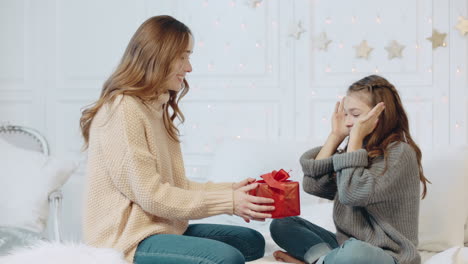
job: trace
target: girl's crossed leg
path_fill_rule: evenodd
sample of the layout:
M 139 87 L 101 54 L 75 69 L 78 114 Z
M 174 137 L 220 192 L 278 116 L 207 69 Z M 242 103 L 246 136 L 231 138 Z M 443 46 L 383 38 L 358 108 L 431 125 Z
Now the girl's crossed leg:
M 365 242 L 352 238 L 346 241 L 340 246 L 339 245 L 334 234 L 329 231 L 306 220 L 299 217 L 290 217 L 286 218 L 273 220 L 270 226 L 270 230 L 272 238 L 279 246 L 288 252 L 275 251 L 275 258 L 286 262 L 299 263 L 350 264 L 369 264 L 373 263 L 390 264 L 395 264 L 396 262 L 390 255 L 380 248 L 371 245 Z

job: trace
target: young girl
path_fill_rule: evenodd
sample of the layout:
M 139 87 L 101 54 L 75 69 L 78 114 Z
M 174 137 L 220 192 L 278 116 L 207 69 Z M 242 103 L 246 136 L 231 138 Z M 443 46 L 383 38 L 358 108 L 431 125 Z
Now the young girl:
M 270 225 L 271 235 L 275 242 L 288 252 L 278 251 L 274 253 L 276 260 L 296 263 L 357 264 L 377 263 L 382 264 L 417 264 L 421 262 L 417 249 L 420 181 L 423 185 L 422 198 L 426 193 L 426 182 L 421 165 L 421 151 L 412 138 L 409 131 L 408 119 L 397 91 L 393 85 L 380 76 L 372 75 L 358 81 L 350 86 L 344 99 L 337 103 L 332 118 L 332 130 L 324 145 L 307 151 L 300 159 L 304 174 L 303 184 L 305 192 L 334 201 L 333 219 L 337 230 L 336 235 L 299 217 L 293 217 L 275 220 Z M 345 153 L 336 153 L 338 147 L 349 134 L 349 139 Z
M 185 77 L 192 69 L 189 58 L 193 48 L 193 40 L 190 30 L 183 24 L 170 16 L 157 16 L 149 19 L 141 25 L 132 38 L 116 70 L 105 83 L 99 99 L 94 105 L 84 110 L 80 122 L 85 145 L 88 149 L 87 185 L 84 218 L 84 239 L 92 246 L 114 248 L 124 253 L 127 260 L 139 264 L 164 263 L 242 263 L 260 258 L 264 255 L 265 240 L 258 232 L 244 227 L 204 224 L 188 225 L 188 220 L 223 214 L 236 214 L 247 221 L 267 218 L 272 216 L 265 212 L 274 210 L 271 199 L 251 196 L 246 193 L 258 184 L 249 184 L 255 179 L 246 179 L 237 183 L 197 183 L 188 180 L 185 175 L 178 134 L 174 121 L 176 117 L 183 121 L 183 116 L 177 103 L 187 92 L 189 87 Z

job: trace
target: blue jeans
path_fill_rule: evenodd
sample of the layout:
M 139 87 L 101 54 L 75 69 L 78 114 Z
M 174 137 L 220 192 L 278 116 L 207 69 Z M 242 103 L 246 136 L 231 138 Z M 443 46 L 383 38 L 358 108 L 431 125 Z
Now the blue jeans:
M 314 263 L 337 264 L 372 264 L 376 263 L 383 264 L 397 264 L 394 258 L 380 248 L 359 240 L 352 238 L 346 241 L 340 246 L 334 234 L 299 217 L 288 217 L 286 218 L 273 220 L 270 226 L 271 236 L 275 242 L 292 256 L 307 263 Z
M 189 226 L 184 235 L 162 234 L 154 235 L 145 239 L 138 245 L 134 259 L 134 263 L 139 264 L 170 264 L 174 263 L 201 264 L 232 264 L 245 263 L 245 261 L 252 261 L 263 257 L 265 249 L 265 241 L 262 235 L 256 231 L 245 227 L 224 225 L 206 224 L 194 224 Z

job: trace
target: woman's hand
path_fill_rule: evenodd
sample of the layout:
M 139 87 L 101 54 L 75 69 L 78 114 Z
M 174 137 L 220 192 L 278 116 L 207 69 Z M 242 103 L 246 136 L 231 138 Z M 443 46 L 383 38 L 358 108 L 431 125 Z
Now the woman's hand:
M 351 137 L 364 138 L 372 132 L 378 124 L 379 116 L 385 108 L 384 103 L 380 101 L 374 108 L 361 118 L 358 119 L 351 130 L 350 135 Z
M 250 220 L 263 221 L 267 218 L 271 218 L 271 214 L 264 212 L 267 212 L 275 210 L 275 207 L 271 205 L 264 205 L 274 203 L 274 200 L 269 198 L 253 196 L 248 194 L 249 191 L 258 187 L 258 183 L 254 183 L 239 188 L 236 190 L 234 190 L 234 214 L 243 218 L 246 222 L 250 222 Z
M 245 179 L 239 182 L 235 183 L 234 182 L 232 186 L 233 190 L 236 190 L 242 187 L 255 182 L 256 180 L 253 178 L 248 178 L 246 179 Z
M 331 134 L 333 135 L 340 140 L 340 143 L 348 136 L 349 132 L 345 122 L 346 120 L 344 108 L 344 96 L 341 102 L 336 103 L 334 111 L 332 115 L 332 129 Z

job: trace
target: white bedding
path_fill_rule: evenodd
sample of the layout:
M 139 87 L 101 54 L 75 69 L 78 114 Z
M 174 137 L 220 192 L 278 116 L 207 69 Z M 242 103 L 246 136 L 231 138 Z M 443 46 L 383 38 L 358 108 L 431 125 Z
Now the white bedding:
M 420 249 L 425 250 L 421 255 L 424 264 L 468 264 L 468 244 L 462 245 L 468 242 L 468 194 L 466 190 L 468 186 L 468 146 L 448 146 L 444 148 L 430 149 L 423 149 L 423 164 L 425 176 L 432 182 L 428 188 L 428 195 L 421 203 L 420 212 L 419 235 Z M 291 171 L 291 180 L 302 182 L 303 174 L 297 158 L 310 146 L 318 146 L 324 142 L 305 142 L 282 140 L 276 141 L 242 140 L 224 141 L 216 147 L 212 170 L 207 180 L 224 182 L 241 180 L 247 175 L 253 177 L 274 169 L 282 168 Z M 334 230 L 330 205 L 317 204 L 317 198 L 301 191 L 301 216 L 333 232 Z M 253 263 L 275 263 L 270 254 L 278 247 L 269 239 L 268 228 L 259 224 L 249 225 L 260 232 L 266 237 L 267 242 L 266 257 Z M 242 224 L 242 221 L 234 222 L 235 217 L 228 217 L 217 223 Z
M 434 252 L 420 251 L 421 256 L 423 264 L 468 264 L 468 247 L 454 247 L 439 253 Z M 274 242 L 269 234 L 264 234 L 266 242 L 266 248 L 265 257 L 255 261 L 247 262 L 253 264 L 263 264 L 282 263 L 277 261 L 276 262 L 272 254 L 273 252 L 280 249 Z
M 273 252 L 280 249 L 271 238 L 269 231 L 269 223 L 272 221 L 246 223 L 241 219 L 237 217 L 227 216 L 223 215 L 190 222 L 193 223 L 206 223 L 231 224 L 244 226 L 252 228 L 260 232 L 265 238 L 266 243 L 265 256 L 261 259 L 255 261 L 247 262 L 253 264 L 261 264 L 282 263 L 275 260 L 272 256 Z M 468 247 L 454 247 L 439 253 L 438 252 L 420 251 L 423 264 L 468 264 Z M 332 203 L 317 203 L 312 205 L 303 206 L 301 216 L 302 217 L 330 231 L 335 232 L 335 229 L 332 218 Z

